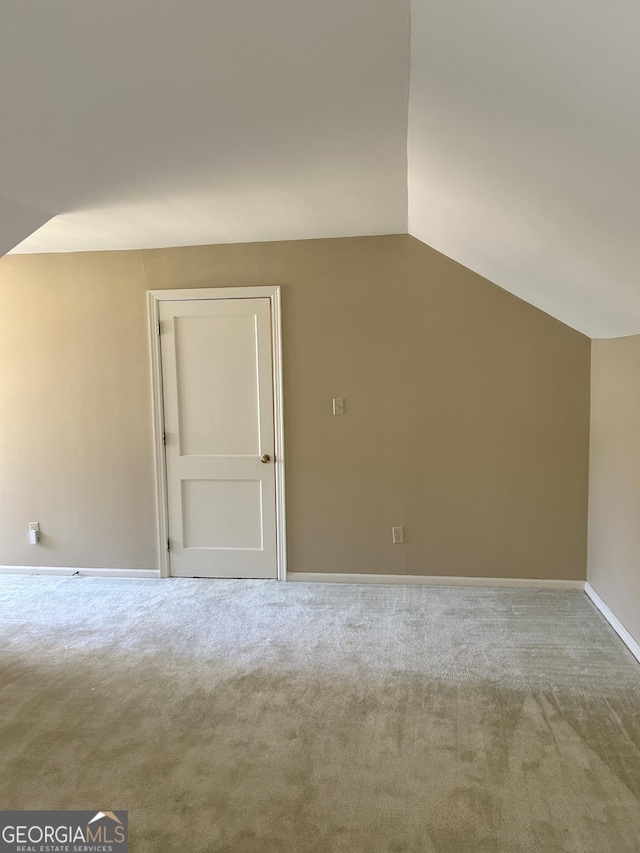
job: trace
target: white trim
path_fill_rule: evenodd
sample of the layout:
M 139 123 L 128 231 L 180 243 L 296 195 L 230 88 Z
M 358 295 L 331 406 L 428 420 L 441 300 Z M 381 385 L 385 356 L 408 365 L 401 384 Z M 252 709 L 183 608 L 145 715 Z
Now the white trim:
M 218 299 L 224 299 L 273 298 L 280 290 L 280 285 L 267 285 L 265 286 L 246 286 L 219 288 L 173 289 L 148 291 L 149 296 L 158 301 L 192 301 Z
M 347 583 L 446 586 L 499 587 L 508 588 L 559 589 L 569 589 L 584 590 L 584 580 L 502 578 L 460 577 L 410 575 L 369 574 L 349 573 L 316 573 L 290 572 L 287 580 L 298 582 Z
M 32 566 L 0 566 L 0 575 L 18 574 L 25 575 L 75 576 L 90 577 L 101 577 L 139 579 L 156 579 L 160 577 L 160 571 L 156 569 L 129 569 L 62 567 Z
M 166 544 L 169 537 L 168 506 L 168 491 L 166 477 L 165 452 L 162 438 L 164 430 L 164 418 L 162 397 L 163 391 L 160 340 L 157 330 L 159 319 L 159 303 L 165 301 L 188 301 L 193 300 L 270 298 L 271 304 L 272 356 L 274 411 L 276 505 L 276 548 L 277 578 L 284 581 L 287 577 L 285 494 L 285 468 L 282 345 L 281 289 L 279 285 L 268 286 L 159 290 L 148 291 L 148 304 L 152 389 L 157 526 L 158 532 L 159 577 L 170 577 L 170 559 Z
M 636 659 L 640 662 L 640 645 L 613 613 L 589 583 L 587 581 L 584 588 L 587 595 L 596 607 L 625 644 Z
M 159 301 L 152 292 L 148 292 L 149 339 L 150 347 L 152 390 L 155 490 L 158 543 L 158 561 L 160 577 L 170 577 L 170 569 L 167 545 L 169 534 L 166 470 L 163 437 L 164 430 L 163 389 L 160 341 L 160 337 L 157 331 L 159 322 Z
M 281 290 L 279 286 L 273 290 L 271 298 L 271 306 L 273 370 L 274 416 L 275 451 L 276 505 L 276 540 L 278 580 L 287 581 L 285 481 L 284 422 L 283 389 L 282 326 L 281 301 Z

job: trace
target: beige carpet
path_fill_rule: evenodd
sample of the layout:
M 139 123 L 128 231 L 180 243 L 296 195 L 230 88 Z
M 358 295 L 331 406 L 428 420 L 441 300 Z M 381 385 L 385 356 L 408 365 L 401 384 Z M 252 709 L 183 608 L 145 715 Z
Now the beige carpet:
M 628 853 L 640 851 L 640 667 L 582 593 L 564 592 L 189 580 L 148 581 L 0 577 L 0 708 L 1 738 L 0 809 L 128 809 L 132 851 L 136 853 L 401 853 L 556 853 Z

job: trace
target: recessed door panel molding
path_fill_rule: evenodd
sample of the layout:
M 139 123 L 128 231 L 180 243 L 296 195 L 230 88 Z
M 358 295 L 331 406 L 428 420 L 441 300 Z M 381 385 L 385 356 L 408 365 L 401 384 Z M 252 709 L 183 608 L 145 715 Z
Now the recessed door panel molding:
M 275 578 L 284 579 L 286 570 L 284 511 L 284 445 L 282 431 L 282 390 L 279 287 L 149 292 L 153 378 L 161 576 Z
M 179 433 L 182 455 L 257 455 L 260 447 L 259 376 L 256 356 L 258 345 L 258 327 L 256 315 L 238 312 L 236 299 L 231 304 L 220 301 L 217 316 L 183 316 L 174 318 L 175 349 L 177 372 Z
M 257 550 L 263 550 L 263 535 L 262 484 L 260 480 L 182 480 L 182 548 L 199 548 Z M 215 512 L 210 511 L 215 506 Z

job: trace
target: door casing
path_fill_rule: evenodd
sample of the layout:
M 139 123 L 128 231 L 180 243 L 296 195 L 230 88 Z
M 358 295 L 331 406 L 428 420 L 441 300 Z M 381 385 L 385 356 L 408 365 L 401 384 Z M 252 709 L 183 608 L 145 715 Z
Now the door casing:
M 148 291 L 148 306 L 153 412 L 155 478 L 159 568 L 161 578 L 170 577 L 170 556 L 167 545 L 169 538 L 168 497 L 165 450 L 163 439 L 164 429 L 163 384 L 159 328 L 159 303 L 167 301 L 178 301 L 255 298 L 268 297 L 271 303 L 271 332 L 274 408 L 276 516 L 276 559 L 278 580 L 286 580 L 287 567 L 286 550 L 285 483 L 284 427 L 283 408 L 281 287 L 279 285 L 268 286 L 162 290 Z

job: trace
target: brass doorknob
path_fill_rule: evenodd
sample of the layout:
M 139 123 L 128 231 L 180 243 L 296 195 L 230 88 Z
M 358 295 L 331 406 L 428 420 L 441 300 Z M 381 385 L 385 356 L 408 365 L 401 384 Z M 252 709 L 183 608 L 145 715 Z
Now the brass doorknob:
M 269 462 L 271 457 L 267 454 L 263 454 L 261 457 L 261 462 L 266 464 L 267 463 Z

